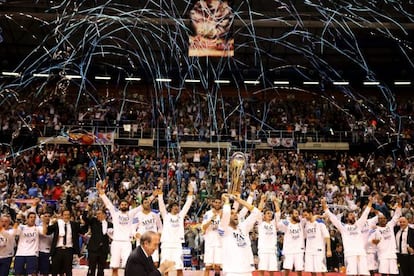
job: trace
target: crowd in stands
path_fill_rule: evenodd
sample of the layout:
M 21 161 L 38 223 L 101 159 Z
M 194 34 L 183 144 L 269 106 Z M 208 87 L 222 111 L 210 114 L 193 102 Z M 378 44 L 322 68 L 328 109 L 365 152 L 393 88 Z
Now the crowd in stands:
M 122 198 L 127 200 L 132 207 L 139 205 L 144 197 L 156 190 L 160 178 L 164 179 L 164 195 L 166 203 L 176 201 L 184 203 L 188 185 L 192 185 L 196 198 L 192 204 L 186 220 L 186 246 L 191 248 L 198 266 L 202 264 L 203 236 L 199 224 L 212 199 L 227 191 L 229 178 L 228 159 L 229 154 L 226 150 L 190 149 L 155 149 L 132 147 L 108 147 L 100 145 L 36 145 L 27 150 L 8 144 L 10 140 L 16 138 L 25 128 L 33 132 L 38 129 L 38 136 L 49 135 L 59 135 L 66 125 L 81 127 L 92 126 L 133 126 L 128 131 L 136 134 L 143 128 L 153 135 L 153 129 L 164 129 L 160 138 L 206 140 L 216 135 L 224 135 L 234 140 L 261 139 L 263 134 L 270 130 L 281 130 L 294 135 L 296 141 L 306 141 L 308 133 L 316 131 L 326 136 L 343 130 L 354 144 L 390 134 L 392 128 L 399 129 L 400 139 L 411 140 L 413 127 L 411 120 L 402 120 L 403 125 L 395 125 L 393 120 L 382 122 L 384 117 L 375 118 L 357 104 L 344 104 L 342 111 L 330 101 L 312 100 L 305 103 L 294 97 L 276 98 L 268 102 L 267 111 L 263 110 L 263 101 L 243 102 L 242 109 L 236 99 L 229 98 L 215 109 L 202 96 L 180 100 L 174 107 L 154 107 L 149 110 L 148 104 L 139 104 L 123 109 L 106 104 L 96 107 L 75 109 L 71 104 L 57 100 L 31 113 L 25 105 L 15 109 L 3 110 L 0 114 L 0 130 L 3 141 L 0 153 L 0 210 L 10 215 L 13 221 L 26 219 L 33 198 L 40 198 L 39 214 L 50 208 L 56 213 L 65 208 L 71 210 L 74 219 L 78 220 L 88 204 L 93 210 L 103 206 L 95 187 L 96 181 L 106 178 L 108 182 L 107 195 L 116 207 Z M 401 151 L 377 154 L 338 152 L 320 153 L 300 152 L 292 150 L 261 150 L 248 149 L 241 197 L 245 199 L 251 195 L 255 206 L 263 194 L 270 198 L 275 195 L 282 199 L 281 208 L 284 216 L 294 207 L 300 212 L 310 207 L 320 214 L 320 201 L 323 196 L 335 212 L 340 212 L 344 209 L 360 210 L 372 192 L 379 192 L 381 200 L 375 206 L 389 218 L 397 198 L 402 198 L 403 214 L 414 225 L 414 165 L 408 152 L 404 155 Z M 341 249 L 340 235 L 331 227 L 332 251 L 340 255 Z M 414 102 L 408 101 L 398 106 L 398 113 L 405 116 L 412 113 Z M 251 234 L 253 252 L 257 254 L 257 234 L 255 230 Z M 153 203 L 153 209 L 158 210 L 157 204 Z M 331 259 L 330 270 L 335 267 Z
M 204 97 L 195 94 L 190 97 L 182 97 L 173 104 L 155 104 L 142 97 L 132 103 L 115 100 L 102 99 L 102 104 L 95 105 L 87 104 L 75 107 L 72 102 L 62 99 L 51 100 L 30 111 L 36 105 L 20 104 L 15 108 L 5 109 L 0 112 L 0 132 L 4 138 L 1 142 L 8 142 L 19 133 L 22 127 L 28 127 L 38 136 L 54 136 L 74 128 L 95 126 L 104 129 L 119 128 L 121 133 L 125 130 L 127 137 L 153 136 L 154 130 L 159 131 L 158 138 L 163 139 L 197 140 L 204 141 L 219 136 L 221 140 L 263 139 L 273 135 L 295 137 L 296 141 L 306 141 L 309 136 L 318 141 L 340 139 L 355 143 L 367 142 L 373 139 L 384 141 L 398 134 L 404 139 L 411 139 L 413 128 L 411 117 L 414 103 L 410 100 L 402 99 L 395 108 L 394 113 L 387 112 L 386 106 L 374 97 L 367 99 L 374 108 L 368 108 L 365 102 L 343 99 L 339 102 L 322 98 L 315 95 L 293 93 L 268 99 L 257 97 L 253 100 L 240 100 L 236 97 L 227 97 L 216 99 L 216 102 L 209 101 L 209 97 Z
M 194 255 L 199 257 L 193 263 L 201 265 L 203 246 L 203 239 L 199 225 L 204 212 L 209 209 L 209 201 L 227 190 L 228 178 L 228 163 L 226 151 L 212 151 L 201 149 L 186 151 L 161 151 L 160 155 L 153 149 L 119 147 L 111 151 L 107 151 L 98 146 L 68 145 L 43 145 L 21 153 L 13 158 L 7 158 L 7 147 L 2 147 L 0 170 L 1 211 L 11 215 L 12 220 L 20 219 L 24 220 L 33 198 L 40 198 L 39 213 L 47 208 L 52 209 L 57 213 L 63 208 L 69 208 L 77 221 L 87 205 L 96 209 L 103 206 L 98 197 L 95 185 L 99 179 L 108 178 L 107 195 L 116 207 L 121 199 L 127 199 L 131 206 L 138 206 L 144 196 L 150 194 L 156 189 L 160 178 L 164 178 L 164 195 L 167 202 L 177 201 L 183 204 L 188 185 L 192 186 L 196 197 L 186 218 L 186 246 L 193 248 Z M 291 151 L 264 151 L 252 150 L 246 154 L 248 158 L 244 174 L 244 181 L 241 197 L 253 196 L 253 204 L 257 205 L 263 193 L 270 198 L 274 195 L 283 199 L 281 204 L 282 216 L 288 214 L 292 208 L 298 209 L 300 213 L 307 208 L 314 208 L 316 214 L 321 214 L 320 199 L 324 197 L 336 213 L 344 209 L 359 210 L 366 202 L 368 196 L 374 191 L 380 194 L 382 199 L 376 207 L 389 217 L 397 197 L 402 199 L 403 215 L 409 219 L 409 223 L 414 223 L 414 164 L 404 156 L 351 154 L 346 152 L 314 153 Z M 333 251 L 339 250 L 340 237 L 332 227 Z M 251 234 L 253 251 L 257 234 L 254 230 Z M 155 202 L 152 207 L 157 211 L 158 207 Z M 251 190 L 253 183 L 256 188 Z

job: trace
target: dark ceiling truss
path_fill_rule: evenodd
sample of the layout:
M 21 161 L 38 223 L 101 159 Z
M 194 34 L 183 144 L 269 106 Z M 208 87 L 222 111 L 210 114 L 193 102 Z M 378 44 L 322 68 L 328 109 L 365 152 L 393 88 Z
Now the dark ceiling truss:
M 117 70 L 126 75 L 140 73 L 148 77 L 159 76 L 175 71 L 187 72 L 194 67 L 190 62 L 203 67 L 209 62 L 212 72 L 219 62 L 228 71 L 237 70 L 250 70 L 249 77 L 253 76 L 252 72 L 257 71 L 257 79 L 266 74 L 269 79 L 276 77 L 269 72 L 276 72 L 287 65 L 309 67 L 313 67 L 312 72 L 320 70 L 325 63 L 333 67 L 343 66 L 340 70 L 346 72 L 351 70 L 358 74 L 368 73 L 354 65 L 352 59 L 361 64 L 365 63 L 351 47 L 352 39 L 358 42 L 367 60 L 373 63 L 381 75 L 385 62 L 398 62 L 408 74 L 413 71 L 409 60 L 401 53 L 401 44 L 413 48 L 412 41 L 414 26 L 411 6 L 403 1 L 383 11 L 381 6 L 362 7 L 357 1 L 326 1 L 323 13 L 317 1 L 285 1 L 234 1 L 235 17 L 233 24 L 236 46 L 235 57 L 223 65 L 223 61 L 197 59 L 186 57 L 187 41 L 189 22 L 186 15 L 190 6 L 190 1 L 130 1 L 109 1 L 107 5 L 99 6 L 97 1 L 74 1 L 74 5 L 67 1 L 57 2 L 7 1 L 0 15 L 0 23 L 6 38 L 0 47 L 2 56 L 6 57 L 3 61 L 2 68 L 23 70 L 32 64 L 22 64 L 22 57 L 30 57 L 32 62 L 49 54 L 53 57 L 58 52 L 65 52 L 66 47 L 72 48 L 72 62 L 79 64 L 67 66 L 69 70 L 78 70 L 78 66 L 86 66 L 81 73 L 100 74 L 110 74 Z M 345 37 L 344 33 L 351 33 L 355 36 L 342 41 L 337 38 Z M 341 10 L 347 3 L 355 5 L 345 12 Z M 396 33 L 406 40 L 395 43 Z M 57 60 L 51 60 L 50 64 L 55 64 Z M 266 8 L 272 5 L 275 10 Z M 189 68 L 180 68 L 185 64 Z M 327 37 L 325 41 L 320 40 Z
M 253 88 L 254 92 L 245 101 L 251 101 L 258 97 L 274 99 L 284 89 L 291 91 L 301 91 L 319 96 L 340 108 L 330 93 L 334 89 L 355 103 L 363 102 L 369 114 L 398 118 L 395 113 L 396 104 L 394 91 L 389 86 L 396 79 L 411 79 L 414 74 L 413 55 L 414 10 L 411 1 L 311 0 L 307 1 L 271 0 L 233 1 L 234 18 L 233 31 L 235 42 L 235 55 L 229 58 L 188 57 L 188 37 L 191 31 L 188 15 L 192 0 L 177 1 L 158 0 L 150 1 L 125 0 L 119 1 L 27 1 L 0 1 L 0 24 L 4 40 L 0 43 L 1 71 L 12 71 L 22 74 L 16 78 L 0 75 L 0 96 L 9 95 L 18 102 L 32 100 L 36 109 L 45 103 L 54 101 L 68 94 L 66 88 L 70 86 L 72 93 L 70 99 L 75 107 L 112 103 L 112 96 L 102 97 L 102 92 L 111 90 L 117 103 L 132 103 L 128 97 L 131 90 L 140 89 L 147 93 L 145 100 L 165 111 L 168 104 L 173 105 L 179 103 L 179 96 L 186 89 L 208 100 L 209 112 L 214 115 L 219 104 L 221 89 L 227 92 L 231 88 L 240 101 L 236 106 L 243 106 L 242 92 L 249 90 L 243 83 L 247 80 L 259 80 L 260 84 Z M 383 100 L 382 107 L 369 99 L 358 86 L 366 79 L 382 81 L 376 89 L 377 96 Z M 337 87 L 331 86 L 334 80 L 349 80 L 353 85 Z M 141 77 L 140 85 L 133 85 L 124 79 L 128 76 Z M 289 87 L 275 87 L 274 81 L 290 80 Z M 318 85 L 311 88 L 302 86 L 303 81 L 319 81 Z M 201 79 L 198 87 L 185 83 L 185 79 Z M 96 81 L 95 76 L 111 76 L 111 81 Z M 216 80 L 232 80 L 230 85 L 215 84 Z M 158 82 L 156 78 L 172 78 L 170 83 Z M 36 77 L 34 73 L 48 74 L 47 78 Z M 68 80 L 68 75 L 75 75 L 80 78 Z

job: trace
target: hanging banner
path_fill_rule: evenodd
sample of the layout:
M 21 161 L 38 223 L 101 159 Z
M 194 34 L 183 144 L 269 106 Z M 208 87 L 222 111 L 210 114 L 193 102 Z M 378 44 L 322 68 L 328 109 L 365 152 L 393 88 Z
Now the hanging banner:
M 198 1 L 193 1 L 193 5 L 190 11 L 190 28 L 192 32 L 189 36 L 189 56 L 202 56 L 229 57 L 234 55 L 234 39 L 231 30 L 234 16 L 231 6 L 233 1 L 209 0 L 200 0 Z
M 292 138 L 282 138 L 271 137 L 267 138 L 267 144 L 272 147 L 280 147 L 280 146 L 288 148 L 293 147 L 294 147 L 294 139 Z
M 281 144 L 281 138 L 275 138 L 269 137 L 268 139 L 267 137 L 267 142 L 269 146 L 274 147 L 279 147 Z

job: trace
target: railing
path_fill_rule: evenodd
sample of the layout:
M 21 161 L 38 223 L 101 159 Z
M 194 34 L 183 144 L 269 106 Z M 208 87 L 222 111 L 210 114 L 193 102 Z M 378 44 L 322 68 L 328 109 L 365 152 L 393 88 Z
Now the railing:
M 186 133 L 174 133 L 168 128 L 144 128 L 132 123 L 125 122 L 118 126 L 106 126 L 97 124 L 69 125 L 63 126 L 61 130 L 56 130 L 52 127 L 48 127 L 44 126 L 41 134 L 45 137 L 50 137 L 62 135 L 62 132 L 66 133 L 71 132 L 108 133 L 114 133 L 115 139 L 148 139 L 173 142 L 192 141 L 209 142 L 213 143 L 217 142 L 256 141 L 267 142 L 267 138 L 292 138 L 296 142 L 300 143 L 313 142 L 345 142 L 350 144 L 367 143 L 374 141 L 381 144 L 390 142 L 395 140 L 395 134 L 391 135 L 380 133 L 369 134 L 363 131 L 309 131 L 305 133 L 282 130 L 274 130 L 268 131 L 262 130 L 255 132 L 246 131 L 245 133 L 235 136 L 230 133 L 210 135 L 201 135 Z

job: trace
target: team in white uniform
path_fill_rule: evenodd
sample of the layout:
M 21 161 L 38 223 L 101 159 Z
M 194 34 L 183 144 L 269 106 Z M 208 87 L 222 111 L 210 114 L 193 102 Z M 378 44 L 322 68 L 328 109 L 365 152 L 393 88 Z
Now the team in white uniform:
M 222 237 L 222 264 L 224 276 L 251 276 L 253 271 L 255 270 L 254 264 L 249 261 L 253 259 L 249 234 L 257 220 L 260 219 L 261 212 L 256 208 L 246 202 L 239 197 L 234 197 L 237 202 L 251 211 L 250 215 L 242 222 L 239 223 L 239 217 L 236 210 L 231 210 L 229 202 L 229 196 L 224 194 L 225 204 L 223 207 L 223 213 L 219 228 L 220 233 Z
M 283 253 L 284 257 L 283 266 L 284 272 L 286 276 L 290 274 L 288 273 L 294 268 L 298 275 L 300 276 L 302 271 L 304 270 L 304 262 L 305 242 L 305 238 L 304 233 L 303 224 L 296 209 L 294 209 L 289 212 L 290 218 L 288 219 L 282 220 L 277 224 L 278 230 L 284 232 L 283 247 Z
M 273 200 L 276 210 L 275 219 L 270 209 L 265 209 L 263 216 L 259 210 L 238 196 L 234 197 L 235 201 L 250 211 L 250 215 L 242 222 L 238 210 L 232 210 L 229 203 L 230 195 L 224 194 L 225 204 L 223 208 L 221 199 L 213 200 L 211 209 L 206 212 L 201 226 L 204 234 L 205 244 L 205 265 L 211 269 L 215 264 L 218 272 L 221 264 L 224 276 L 250 276 L 255 269 L 249 233 L 257 222 L 258 236 L 258 252 L 259 260 L 258 269 L 262 276 L 264 271 L 278 271 L 277 244 L 277 231 L 284 231 L 283 253 L 284 257 L 283 268 L 287 274 L 294 269 L 299 276 L 303 270 L 314 274 L 327 272 L 326 256 L 331 257 L 329 232 L 325 224 L 314 216 L 312 208 L 304 211 L 301 219 L 297 210 L 292 210 L 287 219 L 282 220 L 278 200 Z M 144 199 L 142 206 L 130 210 L 127 202 L 121 201 L 119 209 L 116 209 L 104 193 L 103 188 L 99 189 L 100 196 L 111 213 L 114 229 L 111 251 L 111 267 L 116 269 L 124 266 L 131 250 L 131 237 L 139 239 L 142 234 L 148 231 L 161 233 L 161 262 L 167 260 L 174 261 L 178 275 L 182 275 L 183 266 L 182 257 L 182 245 L 184 241 L 184 220 L 191 206 L 193 198 L 193 192 L 191 184 L 187 198 L 181 212 L 177 204 L 170 204 L 171 211 L 167 212 L 162 193 L 158 193 L 158 202 L 163 221 L 162 225 L 159 215 L 150 208 L 152 198 Z M 322 207 L 331 222 L 341 233 L 344 246 L 347 275 L 369 275 L 369 268 L 367 262 L 367 248 L 372 248 L 378 252 L 379 272 L 385 274 L 398 274 L 395 238 L 393 228 L 401 214 L 401 205 L 396 210 L 393 218 L 389 223 L 384 216 L 379 215 L 378 226 L 374 228 L 377 218 L 367 219 L 373 202 L 371 197 L 369 203 L 359 219 L 355 220 L 355 214 L 349 213 L 345 224 L 341 223 L 337 217 L 329 211 L 326 201 L 322 198 Z M 47 253 L 50 248 L 50 238 L 41 246 L 40 241 L 43 227 L 35 226 L 35 214 L 29 212 L 27 224 L 11 230 L 0 229 L 0 258 L 12 255 L 14 235 L 19 235 L 15 264 L 18 274 L 24 273 L 33 274 L 37 272 L 33 267 L 32 259 L 37 257 L 40 250 Z M 153 255 L 154 262 L 158 262 L 158 255 Z M 25 263 L 27 271 L 21 270 Z M 367 241 L 373 246 L 367 247 Z
M 135 215 L 133 222 L 133 224 L 136 230 L 135 237 L 136 240 L 139 241 L 142 234 L 148 231 L 152 231 L 161 235 L 162 229 L 163 229 L 161 219 L 159 214 L 155 212 L 151 209 L 151 204 L 152 198 L 148 197 L 143 200 L 142 205 L 142 210 Z M 155 250 L 152 256 L 153 262 L 157 265 L 159 262 L 159 250 Z
M 27 225 L 20 225 L 16 230 L 16 234 L 18 237 L 18 241 L 17 248 L 15 256 L 14 267 L 16 275 L 37 275 L 38 264 L 39 244 L 39 238 L 43 231 L 43 227 L 35 225 L 36 218 L 36 214 L 33 212 L 29 212 L 27 216 Z
M 158 194 L 158 200 L 159 208 L 163 221 L 163 228 L 161 236 L 161 263 L 168 260 L 175 262 L 175 268 L 177 271 L 177 276 L 183 275 L 183 270 L 184 266 L 183 261 L 183 254 L 182 245 L 184 242 L 184 220 L 191 206 L 193 199 L 193 188 L 190 184 L 188 187 L 188 193 L 186 201 L 181 211 L 180 211 L 177 203 L 169 204 L 170 211 L 168 212 L 165 205 L 162 193 Z M 162 190 L 162 183 L 158 183 L 161 190 Z
M 312 209 L 308 209 L 303 212 L 303 216 L 306 220 L 304 226 L 304 231 L 306 240 L 305 255 L 305 266 L 304 271 L 313 273 L 311 274 L 316 276 L 316 273 L 327 273 L 326 257 L 330 257 L 332 256 L 330 240 L 330 235 L 328 230 L 325 224 L 314 216 Z
M 375 232 L 375 228 L 378 221 L 378 215 L 375 215 L 375 216 L 369 219 L 368 219 L 363 228 L 362 232 L 364 241 L 365 241 L 365 248 L 367 256 L 367 265 L 368 269 L 370 272 L 374 272 L 378 270 L 378 263 L 377 246 L 376 246 L 370 241 L 374 232 Z
M 0 222 L 0 275 L 9 275 L 9 271 L 13 256 L 14 256 L 15 240 L 16 234 L 16 230 L 19 224 L 15 223 L 11 229 L 10 226 L 10 216 L 2 215 Z
M 369 202 L 358 221 L 355 217 L 355 214 L 351 212 L 347 215 L 345 225 L 332 213 L 329 210 L 325 199 L 322 199 L 322 207 L 334 226 L 340 231 L 343 243 L 346 267 L 346 275 L 370 275 L 367 263 L 367 259 L 365 247 L 366 241 L 363 234 L 363 229 L 367 221 L 372 205 L 372 197 L 369 197 Z
M 399 205 L 395 210 L 394 214 L 391 220 L 387 223 L 387 219 L 383 214 L 379 215 L 378 221 L 378 225 L 375 230 L 374 234 L 372 235 L 370 240 L 373 244 L 377 246 L 378 257 L 379 265 L 378 272 L 382 275 L 387 275 L 391 274 L 398 275 L 399 272 L 397 262 L 397 258 L 396 239 L 394 233 L 394 228 L 398 221 L 401 215 L 401 205 Z
M 272 273 L 279 270 L 278 264 L 277 249 L 277 224 L 280 219 L 280 213 L 279 204 L 277 200 L 273 200 L 276 209 L 276 213 L 274 217 L 273 211 L 269 209 L 263 209 L 263 217 L 262 221 L 258 225 L 258 255 L 259 259 L 258 268 L 260 275 L 264 275 L 264 271 L 270 272 L 270 275 L 275 275 Z
M 127 201 L 123 200 L 120 201 L 119 208 L 115 208 L 113 204 L 105 194 L 105 191 L 101 183 L 98 183 L 97 186 L 99 193 L 100 198 L 102 199 L 106 207 L 109 211 L 112 218 L 113 228 L 113 239 L 111 245 L 110 254 L 111 252 L 110 266 L 112 269 L 112 273 L 114 276 L 118 275 L 118 268 L 124 268 L 126 264 L 129 255 L 132 250 L 132 246 L 131 241 L 135 233 L 133 233 L 133 217 L 143 208 L 140 206 L 133 209 L 129 209 L 129 205 Z
M 222 246 L 221 239 L 219 234 L 218 229 L 220 222 L 222 211 L 222 201 L 220 198 L 216 198 L 211 202 L 212 208 L 205 213 L 203 217 L 202 226 L 202 230 L 204 234 L 204 257 L 205 269 L 204 276 L 209 276 L 210 270 L 214 269 L 216 273 L 220 271 L 221 266 L 222 262 Z

